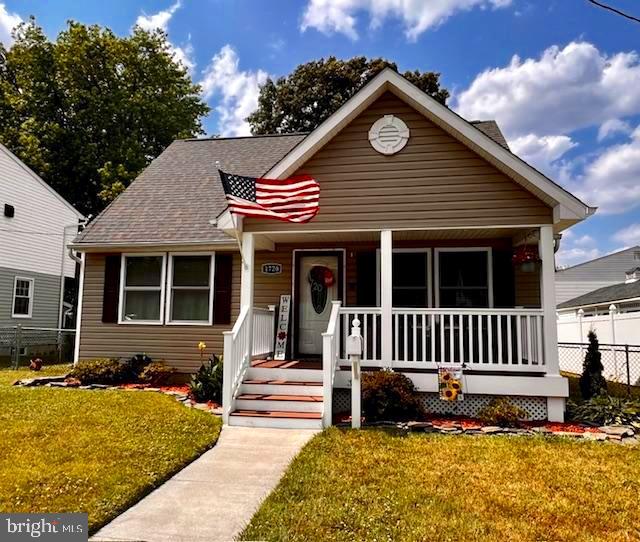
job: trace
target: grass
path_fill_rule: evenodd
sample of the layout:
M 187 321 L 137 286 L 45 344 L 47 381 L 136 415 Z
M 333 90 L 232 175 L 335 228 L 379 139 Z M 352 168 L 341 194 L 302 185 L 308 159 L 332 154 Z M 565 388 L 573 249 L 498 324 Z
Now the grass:
M 34 375 L 28 371 L 0 370 L 0 509 L 4 512 L 54 512 L 75 511 L 88 513 L 90 530 L 94 531 L 134 503 L 215 443 L 220 431 L 221 421 L 207 413 L 185 408 L 170 397 L 150 392 L 72 390 L 49 388 L 14 388 L 9 386 L 15 379 Z M 45 374 L 60 374 L 60 366 L 46 368 Z
M 28 369 L 28 367 L 20 367 L 19 369 L 15 370 L 3 367 L 0 368 L 0 386 L 8 386 L 13 384 L 16 380 L 44 376 L 53 376 L 64 375 L 70 371 L 73 365 L 69 364 L 55 364 L 53 365 L 46 365 L 39 372 L 35 372 Z
M 326 541 L 360 540 L 393 541 L 505 540 L 516 541 L 553 540 L 574 541 L 627 540 L 640 538 L 640 450 L 609 443 L 591 443 L 558 438 L 483 437 L 413 434 L 403 437 L 376 430 L 354 431 L 331 428 L 313 439 L 294 461 L 276 489 L 265 501 L 243 533 L 242 540 L 297 541 L 321 540 Z

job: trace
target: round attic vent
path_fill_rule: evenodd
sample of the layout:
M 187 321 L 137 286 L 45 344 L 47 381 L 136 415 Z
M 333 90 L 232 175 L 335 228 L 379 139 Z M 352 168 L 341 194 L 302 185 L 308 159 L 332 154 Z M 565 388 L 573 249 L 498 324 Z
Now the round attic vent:
M 369 131 L 369 140 L 373 148 L 382 154 L 389 155 L 395 154 L 404 148 L 409 138 L 410 132 L 406 124 L 399 118 L 392 115 L 386 115 L 375 122 L 371 127 Z

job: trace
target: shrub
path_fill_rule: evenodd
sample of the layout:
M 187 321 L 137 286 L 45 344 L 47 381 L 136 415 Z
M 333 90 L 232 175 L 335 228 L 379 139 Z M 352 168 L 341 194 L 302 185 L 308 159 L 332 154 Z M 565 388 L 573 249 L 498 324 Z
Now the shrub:
M 640 400 L 634 399 L 628 399 L 601 395 L 578 404 L 571 402 L 568 403 L 568 413 L 571 419 L 579 421 L 601 425 L 630 425 L 640 430 Z
M 148 365 L 152 363 L 152 359 L 145 354 L 136 354 L 127 360 L 120 361 L 127 367 L 129 374 L 128 380 L 133 381 L 138 381 L 141 374 Z
M 483 423 L 507 427 L 517 426 L 519 422 L 528 418 L 529 414 L 527 411 L 513 404 L 506 397 L 499 397 L 492 400 L 478 412 L 478 417 Z
M 191 377 L 190 386 L 190 395 L 198 402 L 214 401 L 220 404 L 222 400 L 223 366 L 222 360 L 214 354 L 207 363 L 203 363 L 197 373 Z
M 584 400 L 588 400 L 599 395 L 607 394 L 607 384 L 605 379 L 602 374 L 604 368 L 601 361 L 601 354 L 599 350 L 599 343 L 595 333 L 592 329 L 588 334 L 589 344 L 583 364 L 583 372 L 579 380 L 581 395 Z
M 387 370 L 362 373 L 362 405 L 364 417 L 368 422 L 383 421 L 408 421 L 423 418 L 425 413 L 419 402 L 415 387 L 411 379 L 402 374 Z
M 139 377 L 140 381 L 150 384 L 154 386 L 159 386 L 165 384 L 169 379 L 175 370 L 167 365 L 164 361 L 157 361 L 155 362 L 151 362 L 142 369 Z
M 74 378 L 80 381 L 83 385 L 90 384 L 116 384 L 124 382 L 128 380 L 130 376 L 130 370 L 128 366 L 113 358 L 98 358 L 98 359 L 79 361 L 74 367 L 69 375 L 69 378 Z

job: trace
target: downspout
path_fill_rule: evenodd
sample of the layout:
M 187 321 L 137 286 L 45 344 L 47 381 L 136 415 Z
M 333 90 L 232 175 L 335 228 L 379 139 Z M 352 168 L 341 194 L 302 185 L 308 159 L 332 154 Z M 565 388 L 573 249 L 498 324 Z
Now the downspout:
M 62 329 L 63 321 L 64 298 L 65 282 L 65 261 L 66 255 L 78 264 L 81 264 L 81 259 L 73 253 L 73 249 L 69 248 L 67 253 L 66 239 L 67 235 L 66 231 L 70 228 L 75 228 L 76 232 L 85 226 L 88 221 L 88 218 L 82 218 L 76 223 L 68 225 L 63 227 L 62 248 L 62 252 L 60 274 L 60 287 L 59 298 L 58 321 L 58 329 Z M 77 265 L 76 267 L 76 276 L 77 274 Z

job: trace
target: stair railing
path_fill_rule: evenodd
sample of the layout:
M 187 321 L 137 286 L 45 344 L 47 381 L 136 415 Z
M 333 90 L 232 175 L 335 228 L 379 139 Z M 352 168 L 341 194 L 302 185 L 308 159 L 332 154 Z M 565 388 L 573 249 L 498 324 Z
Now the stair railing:
M 323 349 L 323 427 L 329 427 L 332 423 L 332 397 L 335 375 L 340 349 L 340 339 L 339 320 L 341 301 L 332 301 L 332 308 L 326 332 L 322 333 Z

